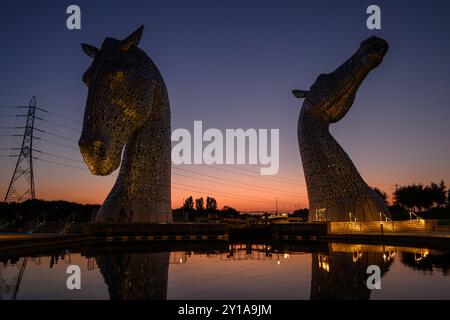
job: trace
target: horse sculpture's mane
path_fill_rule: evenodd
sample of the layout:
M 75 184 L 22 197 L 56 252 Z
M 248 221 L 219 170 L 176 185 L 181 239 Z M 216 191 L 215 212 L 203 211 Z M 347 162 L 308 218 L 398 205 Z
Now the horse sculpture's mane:
M 83 76 L 83 80 L 89 88 L 82 133 L 79 143 L 81 153 L 90 171 L 97 175 L 109 175 L 121 165 L 116 183 L 95 218 L 99 222 L 172 222 L 171 212 L 170 181 L 171 175 L 170 106 L 166 86 L 160 73 L 150 58 L 137 46 L 142 36 L 143 26 L 123 40 L 106 38 L 100 50 L 88 44 L 82 44 L 83 50 L 94 59 L 90 67 Z
M 378 220 L 382 217 L 389 216 L 387 206 L 378 194 L 364 182 L 350 158 L 329 132 L 329 125 L 342 119 L 346 114 L 352 105 L 359 87 L 369 72 L 378 66 L 382 61 L 388 49 L 388 43 L 381 39 L 373 37 L 363 42 L 357 52 L 341 66 L 333 72 L 329 74 L 320 75 L 309 91 L 293 90 L 294 95 L 298 98 L 305 98 L 301 111 L 298 124 L 298 132 L 299 146 L 307 185 L 310 208 L 309 220 L 349 221 L 349 219 L 363 221 Z

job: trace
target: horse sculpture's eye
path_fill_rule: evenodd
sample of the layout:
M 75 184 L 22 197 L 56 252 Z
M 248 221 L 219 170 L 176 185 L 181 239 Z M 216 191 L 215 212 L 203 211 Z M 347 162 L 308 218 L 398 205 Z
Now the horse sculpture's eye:
M 94 75 L 91 73 L 90 72 L 86 72 L 83 76 L 83 81 L 88 87 L 95 78 L 95 75 Z
M 90 82 L 90 77 L 85 73 L 83 76 L 82 80 L 84 84 L 85 83 L 87 85 L 89 85 L 91 81 Z
M 113 76 L 116 81 L 121 82 L 124 80 L 125 76 L 123 71 L 116 71 Z

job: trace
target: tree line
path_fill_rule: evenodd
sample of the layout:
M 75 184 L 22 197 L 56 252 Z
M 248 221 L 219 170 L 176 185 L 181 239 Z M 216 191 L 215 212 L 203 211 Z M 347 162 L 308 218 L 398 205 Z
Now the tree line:
M 415 212 L 428 211 L 433 208 L 443 208 L 449 205 L 450 201 L 450 193 L 443 180 L 439 183 L 430 182 L 430 185 L 415 184 L 399 187 L 394 191 L 393 196 L 394 204 Z
M 182 207 L 174 210 L 173 211 L 178 213 L 182 212 L 190 214 L 203 215 L 211 214 L 232 215 L 239 215 L 239 211 L 234 208 L 225 205 L 222 209 L 218 210 L 218 205 L 216 199 L 212 197 L 206 197 L 206 200 L 202 197 L 195 199 L 191 196 L 190 196 L 184 200 Z
M 399 187 L 393 192 L 392 199 L 392 204 L 389 204 L 388 197 L 386 193 L 375 187 L 374 191 L 378 193 L 384 200 L 388 206 L 394 220 L 401 220 L 405 219 L 410 215 L 406 214 L 411 211 L 426 219 L 450 219 L 450 189 L 447 189 L 444 180 L 438 183 L 432 182 L 428 185 L 418 184 L 412 184 Z

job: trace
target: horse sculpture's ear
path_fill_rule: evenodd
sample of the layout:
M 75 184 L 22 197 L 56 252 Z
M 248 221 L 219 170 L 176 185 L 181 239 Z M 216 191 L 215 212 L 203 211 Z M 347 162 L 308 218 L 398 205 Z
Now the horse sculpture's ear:
M 84 52 L 89 56 L 93 58 L 98 54 L 99 50 L 99 49 L 91 45 L 86 44 L 82 43 L 81 45 Z
M 141 39 L 143 33 L 144 27 L 143 25 L 140 27 L 130 35 L 128 37 L 121 41 L 122 43 L 122 50 L 125 51 L 129 50 L 133 45 L 138 45 Z
M 293 90 L 292 93 L 295 97 L 300 99 L 305 98 L 306 98 L 306 97 L 309 92 L 310 91 L 298 90 Z

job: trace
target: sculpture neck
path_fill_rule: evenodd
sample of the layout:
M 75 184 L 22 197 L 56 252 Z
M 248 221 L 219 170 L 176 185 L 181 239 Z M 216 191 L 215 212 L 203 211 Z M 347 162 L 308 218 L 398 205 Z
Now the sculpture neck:
M 308 189 L 308 195 L 310 204 L 310 208 L 313 212 L 317 209 L 324 208 L 330 208 L 337 198 L 345 198 L 350 195 L 359 195 L 367 192 L 367 187 L 350 158 L 330 133 L 329 130 L 329 124 L 320 113 L 312 111 L 308 108 L 303 107 L 299 117 L 298 135 L 300 151 L 302 156 L 302 162 Z
M 170 196 L 171 160 L 171 148 L 170 109 L 168 99 L 164 99 L 157 107 L 159 109 L 158 116 L 150 119 L 140 128 L 136 130 L 126 145 L 122 161 L 120 172 L 114 189 L 120 190 L 122 194 L 125 217 L 129 222 L 170 222 L 169 215 L 171 216 Z

